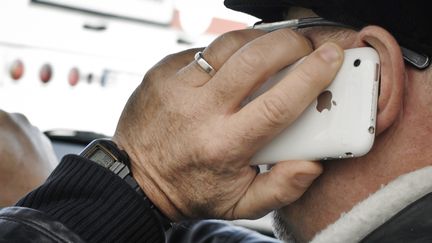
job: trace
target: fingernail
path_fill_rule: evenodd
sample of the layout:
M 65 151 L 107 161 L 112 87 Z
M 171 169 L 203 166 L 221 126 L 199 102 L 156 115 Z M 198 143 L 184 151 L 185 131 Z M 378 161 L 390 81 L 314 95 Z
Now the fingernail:
M 338 61 L 341 57 L 341 55 L 335 44 L 327 43 L 325 44 L 319 48 L 319 55 L 326 61 L 332 63 Z
M 304 186 L 308 186 L 320 175 L 318 174 L 306 174 L 303 173 L 295 175 L 295 179 L 297 180 L 299 184 Z

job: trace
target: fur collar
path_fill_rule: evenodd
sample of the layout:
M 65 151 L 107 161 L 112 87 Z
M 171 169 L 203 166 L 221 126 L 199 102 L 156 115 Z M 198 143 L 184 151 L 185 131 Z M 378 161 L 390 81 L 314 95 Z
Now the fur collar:
M 400 211 L 409 205 L 418 200 L 427 194 L 432 192 L 432 183 L 429 182 L 432 177 L 432 165 L 404 175 L 403 175 L 386 185 L 363 201 L 358 204 L 350 211 L 344 214 L 334 223 L 330 225 L 314 237 L 311 243 L 342 243 L 359 242 L 365 237 Z

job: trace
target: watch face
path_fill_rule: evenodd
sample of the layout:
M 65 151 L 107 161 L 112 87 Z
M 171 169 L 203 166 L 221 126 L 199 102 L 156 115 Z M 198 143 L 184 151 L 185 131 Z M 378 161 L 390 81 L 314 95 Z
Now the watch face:
M 87 157 L 91 160 L 101 165 L 106 168 L 109 168 L 115 161 L 116 160 L 100 148 L 98 149 L 97 149 L 89 156 Z

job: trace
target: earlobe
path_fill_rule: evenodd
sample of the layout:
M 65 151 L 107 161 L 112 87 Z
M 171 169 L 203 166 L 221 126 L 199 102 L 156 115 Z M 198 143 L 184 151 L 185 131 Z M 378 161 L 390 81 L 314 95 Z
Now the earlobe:
M 367 45 L 373 47 L 378 53 L 380 57 L 381 74 L 380 93 L 378 101 L 377 127 L 376 134 L 378 135 L 391 126 L 396 120 L 402 109 L 403 101 L 404 84 L 405 76 L 405 68 L 400 46 L 392 35 L 383 28 L 376 26 L 368 26 L 361 30 L 356 41 L 358 46 L 362 46 Z

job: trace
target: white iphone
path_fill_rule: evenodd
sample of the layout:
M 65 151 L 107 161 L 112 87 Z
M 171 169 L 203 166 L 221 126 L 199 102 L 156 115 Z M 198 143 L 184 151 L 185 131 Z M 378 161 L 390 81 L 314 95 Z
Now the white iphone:
M 286 160 L 319 160 L 348 158 L 362 156 L 370 150 L 374 143 L 378 94 L 379 90 L 380 64 L 379 57 L 374 48 L 365 47 L 345 50 L 344 62 L 335 79 L 302 114 L 298 119 L 257 153 L 251 160 L 251 165 L 270 164 Z M 283 78 L 292 68 L 295 64 L 285 68 L 272 77 L 244 102 L 246 103 L 263 93 Z

